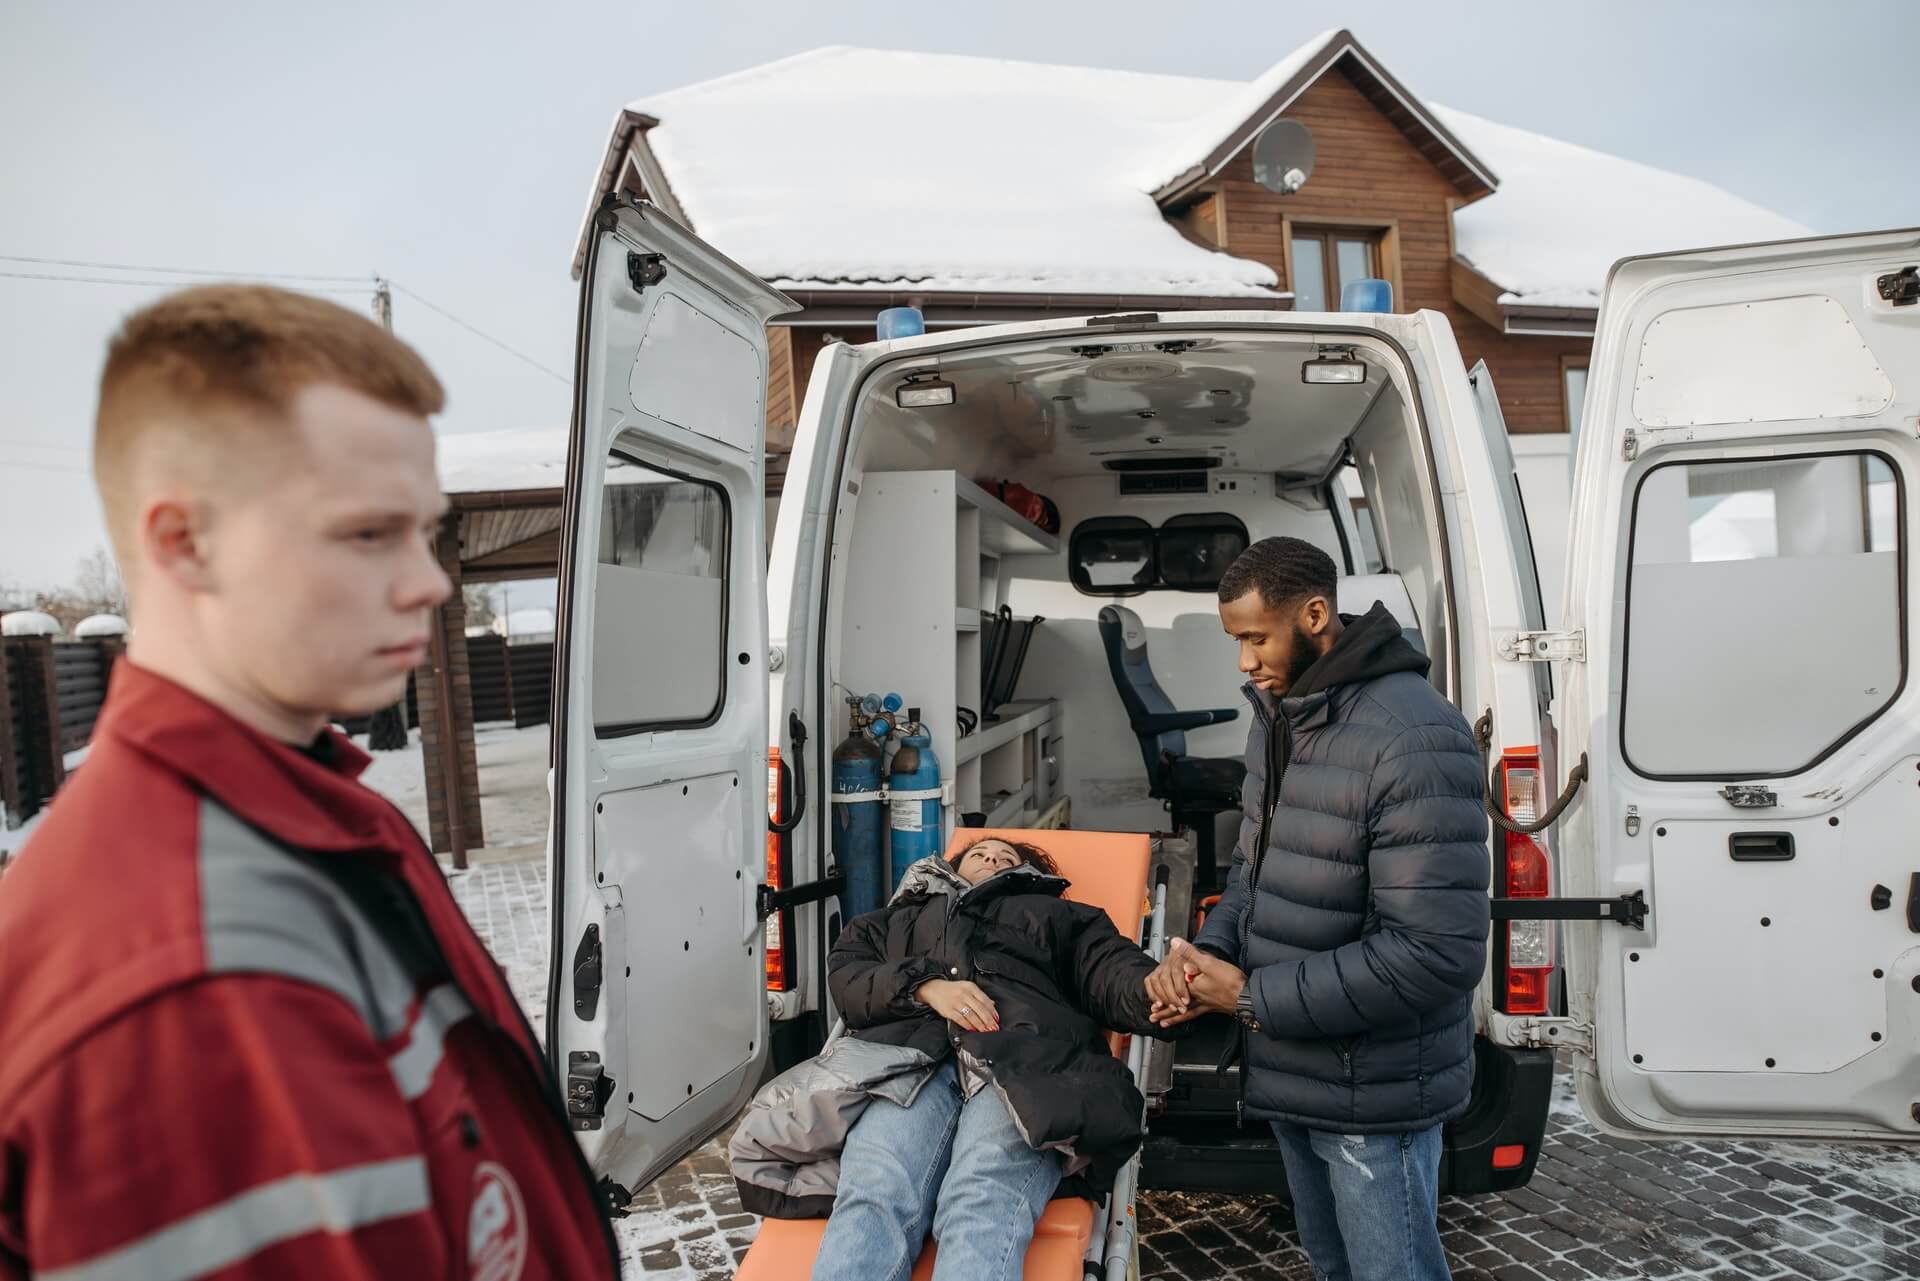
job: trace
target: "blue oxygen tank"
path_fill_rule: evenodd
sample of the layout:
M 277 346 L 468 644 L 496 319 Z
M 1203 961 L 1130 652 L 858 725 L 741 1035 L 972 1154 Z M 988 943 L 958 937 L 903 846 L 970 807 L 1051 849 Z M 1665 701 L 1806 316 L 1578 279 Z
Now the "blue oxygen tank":
M 902 741 L 889 768 L 890 810 L 890 887 L 897 887 L 907 868 L 922 858 L 939 853 L 943 847 L 940 774 L 930 735 L 919 719 L 919 708 L 908 709 L 908 723 L 902 727 Z
M 884 759 L 882 745 L 892 729 L 891 709 L 883 715 L 883 700 L 873 695 L 851 695 L 849 733 L 832 754 L 831 801 L 833 818 L 831 838 L 835 864 L 847 880 L 842 902 L 849 918 L 877 910 L 886 900 L 883 803 Z M 898 696 L 888 696 L 897 708 Z

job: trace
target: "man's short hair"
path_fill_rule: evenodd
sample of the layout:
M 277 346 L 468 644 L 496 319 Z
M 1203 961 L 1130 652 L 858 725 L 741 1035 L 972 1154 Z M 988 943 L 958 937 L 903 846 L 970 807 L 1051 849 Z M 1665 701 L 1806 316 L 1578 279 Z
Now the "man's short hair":
M 262 285 L 236 284 L 199 287 L 174 293 L 128 316 L 110 343 L 101 379 L 94 439 L 95 478 L 123 568 L 128 565 L 138 454 L 156 435 L 168 435 L 167 450 L 233 450 L 259 446 L 262 437 L 284 426 L 293 398 L 310 384 L 332 383 L 357 391 L 389 406 L 426 417 L 441 411 L 445 397 L 440 383 L 419 355 L 368 317 L 313 296 Z
M 1250 591 L 1257 591 L 1268 608 L 1277 610 L 1318 595 L 1332 602 L 1336 599 L 1338 572 L 1332 559 L 1321 548 L 1295 537 L 1275 536 L 1253 543 L 1231 564 L 1218 583 L 1218 598 L 1222 603 L 1237 600 Z

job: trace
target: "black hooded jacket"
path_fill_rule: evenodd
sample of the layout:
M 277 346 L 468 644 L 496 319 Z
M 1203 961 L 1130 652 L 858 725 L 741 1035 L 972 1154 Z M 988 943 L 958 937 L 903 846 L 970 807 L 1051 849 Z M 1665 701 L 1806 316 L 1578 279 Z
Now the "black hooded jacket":
M 1154 964 L 1140 947 L 1121 936 L 1104 910 L 1060 897 L 1069 883 L 1025 867 L 1005 871 L 971 888 L 950 872 L 953 885 L 907 891 L 884 909 L 855 918 L 847 925 L 829 956 L 829 987 L 852 1037 L 920 1050 L 938 1062 L 963 1050 L 1000 1090 L 1030 1147 L 1063 1151 L 1071 1181 L 1057 1193 L 1103 1194 L 1142 1140 L 1143 1098 L 1105 1040 L 1106 1029 L 1166 1037 L 1151 1021 L 1144 983 Z M 936 978 L 973 981 L 993 1000 L 999 1015 L 999 1031 L 978 1033 L 947 1022 L 912 995 L 920 983 Z
M 1338 641 L 1277 701 L 1247 686 L 1256 717 L 1247 746 L 1242 826 L 1226 891 L 1194 942 L 1246 970 L 1260 1031 L 1246 1033 L 1243 1098 L 1247 1115 L 1346 1133 L 1412 1131 L 1459 1116 L 1468 1105 L 1472 1080 L 1472 995 L 1484 972 L 1489 925 L 1489 855 L 1485 774 L 1465 718 L 1424 678 L 1429 665 L 1384 605 L 1360 618 L 1348 617 Z

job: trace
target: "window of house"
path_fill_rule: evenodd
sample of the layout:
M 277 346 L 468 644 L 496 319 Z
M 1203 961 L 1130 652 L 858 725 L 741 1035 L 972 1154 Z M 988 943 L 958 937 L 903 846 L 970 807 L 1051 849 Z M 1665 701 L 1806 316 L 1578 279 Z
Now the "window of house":
M 1796 773 L 1824 757 L 1888 707 L 1905 680 L 1904 610 L 1901 574 L 1903 497 L 1895 470 L 1881 454 L 1847 453 L 1796 458 L 1671 464 L 1649 471 L 1635 493 L 1629 570 L 1622 740 L 1627 761 L 1647 776 L 1764 777 Z
M 1564 418 L 1573 441 L 1577 442 L 1586 390 L 1588 370 L 1586 364 L 1563 364 Z
M 676 724 L 704 724 L 718 715 L 724 694 L 726 642 L 726 579 L 731 517 L 725 491 L 715 484 L 648 468 L 615 451 L 608 459 L 602 498 L 599 547 L 594 589 L 592 679 L 595 734 L 608 737 Z
M 1378 233 L 1358 230 L 1294 228 L 1291 244 L 1295 309 L 1302 311 L 1338 310 L 1344 287 L 1355 280 L 1381 277 Z

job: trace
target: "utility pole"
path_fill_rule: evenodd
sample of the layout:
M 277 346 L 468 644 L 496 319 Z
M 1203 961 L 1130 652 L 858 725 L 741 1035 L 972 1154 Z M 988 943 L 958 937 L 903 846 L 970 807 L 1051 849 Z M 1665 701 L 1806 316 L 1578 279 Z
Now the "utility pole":
M 445 606 L 435 606 L 430 621 L 430 664 L 432 668 L 440 782 L 444 797 L 447 833 L 454 868 L 462 870 L 467 866 L 467 838 L 464 822 L 464 798 L 461 791 L 455 717 Z M 372 306 L 374 315 L 390 334 L 392 330 L 392 294 L 387 278 L 376 276 Z M 396 710 L 400 717 L 400 746 L 405 744 L 404 701 Z M 440 551 L 445 532 L 435 540 L 436 551 Z
M 385 278 L 375 276 L 375 292 L 372 306 L 375 317 L 390 334 L 392 331 L 392 300 L 390 286 Z
M 395 706 L 382 709 L 374 714 L 369 727 L 368 746 L 374 751 L 397 750 L 407 747 L 409 741 L 405 707 L 405 694 Z M 392 332 L 391 291 L 385 278 L 376 277 L 372 308 L 375 317 L 388 332 Z

